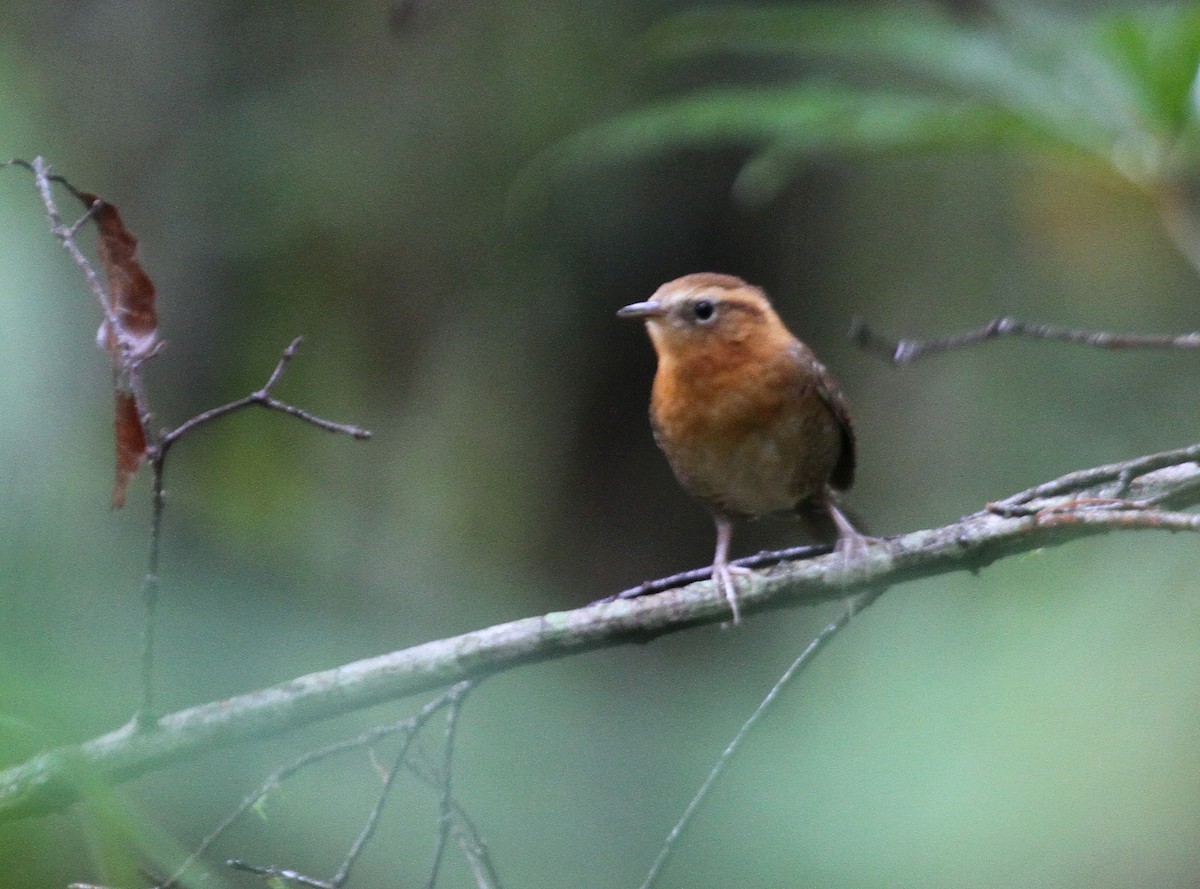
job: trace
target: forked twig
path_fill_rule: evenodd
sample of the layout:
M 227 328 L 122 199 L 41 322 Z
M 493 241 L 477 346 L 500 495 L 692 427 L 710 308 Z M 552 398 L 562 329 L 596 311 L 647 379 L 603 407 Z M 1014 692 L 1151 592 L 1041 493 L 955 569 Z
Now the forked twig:
M 454 745 L 463 698 L 469 688 L 457 700 L 451 703 L 447 712 L 446 725 L 443 740 L 440 773 L 439 809 L 437 839 L 429 876 L 426 885 L 427 889 L 435 889 L 448 842 L 451 835 L 454 802 L 452 792 L 453 762 Z
M 490 853 L 479 829 L 467 812 L 451 794 L 445 798 L 445 803 L 452 816 L 452 835 L 467 861 L 479 889 L 500 889 L 501 883 L 497 872 L 490 858 Z M 435 766 L 428 761 L 428 756 L 421 757 L 426 761 L 420 763 L 416 757 L 410 756 L 405 764 L 411 773 L 434 791 L 444 792 L 444 773 L 439 774 Z M 417 745 L 420 753 L 420 742 L 418 738 Z
M 237 400 L 204 411 L 192 417 L 173 430 L 162 434 L 159 447 L 163 454 L 179 440 L 199 427 L 233 412 L 255 405 L 287 414 L 329 432 L 347 435 L 358 440 L 371 439 L 372 432 L 353 425 L 334 422 L 316 416 L 300 408 L 275 398 L 272 394 L 273 388 L 279 381 L 287 365 L 295 356 L 304 338 L 298 335 L 285 349 L 263 387 Z
M 452 705 L 478 684 L 478 680 L 466 680 L 456 684 L 424 705 L 417 713 L 398 722 L 375 726 L 355 736 L 309 751 L 275 770 L 207 835 L 176 871 L 159 889 L 172 889 L 190 869 L 232 825 L 291 777 L 305 768 L 340 754 L 370 747 L 390 735 L 403 733 L 404 737 L 395 767 L 386 778 L 383 792 L 368 818 L 364 828 L 336 873 L 328 882 L 305 878 L 307 885 L 338 887 L 344 884 L 353 866 L 381 816 L 383 803 L 395 774 L 403 764 L 408 750 L 420 731 L 437 712 Z M 229 866 L 252 871 L 253 866 L 231 861 Z M 273 872 L 253 870 L 263 875 L 292 879 Z
M 209 834 L 170 879 L 158 889 L 171 889 L 226 830 L 237 820 L 256 806 L 282 783 L 303 768 L 338 754 L 371 746 L 388 735 L 399 733 L 404 735 L 392 766 L 387 772 L 378 798 L 339 868 L 331 878 L 324 880 L 276 865 L 258 866 L 236 858 L 226 861 L 228 867 L 288 882 L 320 889 L 341 889 L 378 826 L 395 780 L 407 764 L 410 751 L 420 732 L 437 712 L 447 710 L 448 745 L 453 744 L 453 730 L 465 696 L 478 685 L 478 680 L 463 680 L 424 705 L 418 713 L 400 722 L 375 727 L 353 738 L 337 742 L 309 752 L 275 771 Z M 451 810 L 450 804 L 443 802 L 445 809 Z

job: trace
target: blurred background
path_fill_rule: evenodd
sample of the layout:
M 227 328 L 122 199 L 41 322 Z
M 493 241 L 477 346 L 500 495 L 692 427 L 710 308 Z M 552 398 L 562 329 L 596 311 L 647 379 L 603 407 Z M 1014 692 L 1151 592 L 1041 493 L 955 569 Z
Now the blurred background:
M 1200 49 L 1193 18 L 1142 5 L 1129 27 L 1121 4 L 1042 3 L 1000 28 L 1004 45 L 1038 36 L 1026 55 L 1070 113 L 1017 83 L 1010 101 L 966 67 L 929 70 L 895 55 L 910 91 L 889 97 L 898 80 L 779 25 L 794 45 L 738 47 L 736 23 L 687 18 L 692 2 L 410 2 L 390 18 L 386 0 L 282 3 L 9 0 L 0 10 L 0 157 L 43 155 L 76 185 L 113 201 L 141 242 L 168 346 L 147 371 L 152 405 L 163 427 L 258 388 L 291 337 L 307 338 L 276 394 L 320 415 L 374 430 L 368 444 L 335 437 L 271 413 L 244 411 L 183 441 L 168 463 L 160 637 L 160 702 L 173 710 L 495 622 L 579 606 L 639 581 L 710 562 L 712 521 L 680 491 L 650 436 L 645 410 L 655 361 L 644 331 L 613 316 L 669 278 L 700 269 L 736 273 L 768 288 L 787 323 L 839 377 L 857 423 L 861 469 L 849 503 L 879 535 L 943 524 L 1015 491 L 1068 471 L 1195 442 L 1200 355 L 1000 341 L 896 370 L 845 339 L 854 315 L 896 336 L 932 336 L 1001 316 L 1120 331 L 1180 333 L 1200 328 L 1197 273 L 1174 240 L 1193 167 L 1190 87 Z M 893 590 L 840 635 L 759 727 L 679 846 L 660 886 L 1194 887 L 1200 874 L 1200 603 L 1195 540 L 1147 533 L 1112 535 Z M 150 479 L 135 479 L 125 510 L 111 513 L 111 375 L 93 336 L 100 316 L 75 268 L 54 241 L 25 170 L 0 170 L 0 754 L 7 763 L 114 729 L 135 709 Z M 514 671 L 483 685 L 460 721 L 456 785 L 507 887 L 636 887 L 669 829 L 735 729 L 836 605 Z M 310 747 L 417 709 L 405 700 L 294 735 L 226 750 L 122 785 L 62 814 L 6 825 L 0 833 L 0 882 L 9 887 L 137 883 L 139 865 L 169 868 L 278 764 Z M 332 875 L 374 800 L 379 778 L 365 754 L 307 771 L 231 832 L 212 854 Z M 846 98 L 896 114 L 837 138 L 826 120 L 789 139 L 739 116 L 685 103 L 712 88 L 749 91 L 841 77 Z M 402 786 L 349 885 L 392 886 L 423 882 L 434 844 L 436 800 L 413 784 Z M 1175 118 L 1156 119 L 1154 99 L 1084 63 L 1058 78 L 1055 34 L 1088 48 L 1117 46 L 1131 80 L 1163 89 Z M 891 7 L 966 35 L 997 31 L 995 10 L 960 4 Z M 900 123 L 903 97 L 925 97 L 976 122 L 940 139 L 934 115 Z M 737 553 L 800 542 L 786 520 L 739 527 Z M 474 885 L 453 854 L 440 885 Z M 257 885 L 256 878 L 222 871 L 205 885 Z

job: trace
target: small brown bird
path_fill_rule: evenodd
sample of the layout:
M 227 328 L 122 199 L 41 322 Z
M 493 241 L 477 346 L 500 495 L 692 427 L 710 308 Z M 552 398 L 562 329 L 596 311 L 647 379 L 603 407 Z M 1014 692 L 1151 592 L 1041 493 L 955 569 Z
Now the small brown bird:
M 762 290 L 735 276 L 699 272 L 663 284 L 648 301 L 623 306 L 618 317 L 644 320 L 659 359 L 649 409 L 654 436 L 682 486 L 712 512 L 718 530 L 712 577 L 727 598 L 736 624 L 740 617 L 733 574 L 749 572 L 727 563 L 734 519 L 787 510 L 805 511 L 815 506 L 826 511 L 837 527 L 839 552 L 858 552 L 869 540 L 856 530 L 834 502 L 832 491 L 849 489 L 855 474 L 855 442 L 850 417 L 837 384 L 811 350 L 787 330 Z

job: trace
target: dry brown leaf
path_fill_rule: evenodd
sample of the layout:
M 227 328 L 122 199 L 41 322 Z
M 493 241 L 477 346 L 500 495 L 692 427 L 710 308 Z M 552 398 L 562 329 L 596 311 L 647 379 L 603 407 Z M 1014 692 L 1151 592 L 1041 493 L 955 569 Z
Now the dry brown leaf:
M 126 228 L 116 207 L 94 194 L 83 192 L 79 196 L 89 208 L 97 204 L 92 214 L 99 233 L 98 254 L 107 276 L 113 311 L 118 330 L 110 330 L 109 318 L 103 322 L 97 336 L 98 343 L 119 359 L 123 350 L 133 359 L 146 358 L 157 347 L 157 322 L 154 284 L 136 258 L 138 241 Z
M 132 394 L 117 391 L 115 399 L 116 466 L 116 474 L 111 502 L 114 509 L 118 509 L 124 506 L 128 484 L 147 457 L 147 443 L 136 400 Z

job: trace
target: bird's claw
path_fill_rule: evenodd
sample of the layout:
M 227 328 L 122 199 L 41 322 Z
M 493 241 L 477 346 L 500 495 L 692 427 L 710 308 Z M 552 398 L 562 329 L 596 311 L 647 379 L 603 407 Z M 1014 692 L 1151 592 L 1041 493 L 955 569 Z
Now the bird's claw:
M 740 610 L 737 599 L 736 582 L 733 575 L 748 576 L 754 573 L 748 568 L 737 565 L 730 565 L 726 563 L 714 563 L 712 576 L 714 584 L 724 595 L 730 607 L 732 614 L 732 623 L 736 626 L 740 621 Z

